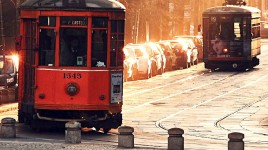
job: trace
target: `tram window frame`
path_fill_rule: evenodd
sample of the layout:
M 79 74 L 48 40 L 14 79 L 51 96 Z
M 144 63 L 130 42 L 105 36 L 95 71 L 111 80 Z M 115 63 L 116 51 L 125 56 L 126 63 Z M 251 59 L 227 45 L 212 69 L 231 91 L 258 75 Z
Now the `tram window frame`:
M 92 28 L 103 28 L 107 29 L 108 27 L 108 17 L 97 17 L 93 16 L 92 19 Z
M 124 42 L 124 25 L 125 21 L 123 20 L 111 20 L 111 40 L 110 57 L 110 66 L 113 67 L 123 67 L 123 62 L 124 56 L 123 52 Z
M 236 41 L 242 40 L 243 38 L 243 18 L 241 17 L 234 17 L 233 25 L 234 31 L 233 31 L 235 36 L 234 39 Z
M 55 66 L 55 60 L 56 42 L 56 34 L 55 29 L 51 28 L 40 28 L 39 33 L 39 65 L 42 66 Z
M 88 17 L 82 16 L 60 16 L 59 40 L 59 66 L 62 67 L 87 67 L 88 55 L 88 29 L 89 31 L 88 24 Z M 73 31 L 75 30 L 86 30 L 84 31 L 79 31 L 80 33 Z M 79 37 L 79 33 L 80 35 L 82 37 Z M 71 30 L 69 31 L 66 30 Z M 86 34 L 84 35 L 81 34 Z
M 84 28 L 72 26 L 73 27 L 60 27 L 59 44 L 60 42 L 59 49 L 60 54 L 59 57 L 59 66 L 64 67 L 87 67 L 87 56 L 88 56 L 87 52 L 88 42 L 87 43 L 88 35 L 88 28 Z M 77 32 L 74 31 L 76 30 Z M 77 31 L 80 30 L 79 32 Z
M 38 25 L 40 26 L 39 31 L 39 49 L 38 62 L 39 66 L 55 66 L 55 60 L 56 42 L 56 17 L 54 16 L 39 16 Z M 43 32 L 41 31 L 47 31 L 45 32 L 41 33 Z
M 82 26 L 87 27 L 88 23 L 88 19 L 87 17 L 77 16 L 61 16 L 60 19 L 60 25 L 63 26 Z
M 56 17 L 54 16 L 40 16 L 39 19 L 39 26 L 46 26 L 55 27 L 56 25 Z
M 251 34 L 252 32 L 251 38 L 253 39 L 260 38 L 260 18 L 253 18 L 251 21 Z
M 108 47 L 108 17 L 97 17 L 93 16 L 92 18 L 91 31 L 91 67 L 107 67 L 107 62 L 108 55 L 107 51 Z

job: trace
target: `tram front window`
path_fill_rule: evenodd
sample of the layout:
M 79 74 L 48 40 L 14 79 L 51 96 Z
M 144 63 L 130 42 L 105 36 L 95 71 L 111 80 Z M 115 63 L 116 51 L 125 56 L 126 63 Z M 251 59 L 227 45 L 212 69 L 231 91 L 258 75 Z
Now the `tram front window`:
M 54 66 L 55 62 L 55 39 L 55 34 L 54 29 L 40 29 L 40 34 L 39 57 L 39 65 L 48 66 Z
M 235 20 L 232 19 L 228 17 L 219 17 L 217 18 L 211 20 L 213 20 L 210 26 L 212 32 L 211 33 L 211 37 L 216 39 L 217 38 L 221 39 L 222 40 L 240 40 L 242 36 L 242 25 L 241 18 L 235 18 Z
M 107 67 L 107 34 L 108 22 L 108 18 L 106 17 L 93 17 L 92 20 L 92 36 L 91 55 L 91 67 Z
M 60 66 L 86 66 L 87 64 L 87 29 L 77 28 L 61 28 L 60 31 Z
M 92 61 L 91 66 L 94 67 L 106 67 L 107 63 L 106 64 L 107 56 L 107 35 L 106 30 L 93 30 L 92 33 Z

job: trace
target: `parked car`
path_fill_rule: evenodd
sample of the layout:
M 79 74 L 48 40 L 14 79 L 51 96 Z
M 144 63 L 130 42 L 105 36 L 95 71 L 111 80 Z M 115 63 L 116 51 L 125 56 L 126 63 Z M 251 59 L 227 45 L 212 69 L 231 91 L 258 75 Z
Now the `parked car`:
M 171 44 L 172 49 L 176 55 L 176 61 L 177 65 L 175 69 L 186 68 L 190 67 L 191 61 L 191 50 L 190 52 L 187 45 L 188 44 L 181 40 L 166 40 L 169 41 Z
M 162 48 L 164 52 L 166 59 L 166 70 L 169 70 L 170 71 L 174 69 L 178 68 L 177 56 L 176 51 L 173 50 L 170 42 L 165 40 L 162 40 L 158 42 L 159 44 Z
M 133 47 L 129 45 L 128 45 L 124 47 L 123 50 L 125 56 L 124 63 L 124 81 L 133 80 L 135 80 L 136 75 L 137 77 L 138 72 L 137 70 L 138 66 L 135 52 Z
M 152 70 L 152 61 L 151 61 L 149 56 L 146 52 L 146 47 L 145 49 L 144 45 L 140 45 L 139 47 L 135 49 L 135 53 L 137 57 L 138 65 L 138 72 L 140 77 L 145 77 L 143 78 L 147 79 L 151 78 L 153 73 Z
M 146 51 L 145 46 L 142 44 L 128 44 L 128 46 L 132 47 L 132 48 L 134 51 L 136 57 L 135 57 L 137 64 L 137 78 L 141 78 L 142 77 L 147 79 L 152 77 L 152 62 L 149 57 L 149 56 Z
M 161 47 L 159 43 L 154 43 L 156 46 L 161 55 L 162 61 L 162 73 L 166 71 L 166 56 L 165 56 L 163 48 Z
M 164 71 L 162 65 L 163 64 L 162 60 L 162 56 L 155 43 L 150 42 L 148 43 L 143 44 L 145 45 L 146 51 L 152 63 L 152 75 L 154 76 L 158 74 L 162 74 Z
M 198 63 L 198 51 L 196 47 L 191 39 L 184 38 L 180 39 L 182 40 L 187 44 L 189 52 L 191 53 L 190 56 L 191 54 L 191 58 L 190 60 L 191 64 L 189 65 L 197 65 Z
M 15 56 L 10 55 L 6 55 L 4 58 L 3 55 L 0 55 L 0 86 L 12 87 L 16 85 L 17 83 L 17 70 L 18 64 L 16 64 L 18 60 L 16 60 Z
M 202 36 L 198 36 L 186 35 L 183 35 L 179 36 L 174 36 L 173 39 L 176 40 L 182 38 L 184 38 L 191 39 L 196 47 L 198 51 L 198 59 L 199 61 L 203 61 L 203 41 Z

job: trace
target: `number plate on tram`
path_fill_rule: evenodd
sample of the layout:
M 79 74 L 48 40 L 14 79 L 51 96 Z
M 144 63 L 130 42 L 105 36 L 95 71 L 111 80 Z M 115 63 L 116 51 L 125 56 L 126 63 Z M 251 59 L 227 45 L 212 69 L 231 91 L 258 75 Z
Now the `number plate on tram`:
M 63 75 L 64 79 L 81 79 L 82 78 L 82 74 L 80 73 L 64 73 Z

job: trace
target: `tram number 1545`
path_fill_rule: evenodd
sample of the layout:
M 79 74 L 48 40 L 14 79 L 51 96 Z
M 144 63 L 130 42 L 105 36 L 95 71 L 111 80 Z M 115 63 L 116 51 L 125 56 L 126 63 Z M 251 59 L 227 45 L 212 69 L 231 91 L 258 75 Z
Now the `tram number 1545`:
M 81 79 L 82 77 L 83 76 L 79 73 L 64 73 L 64 79 Z

